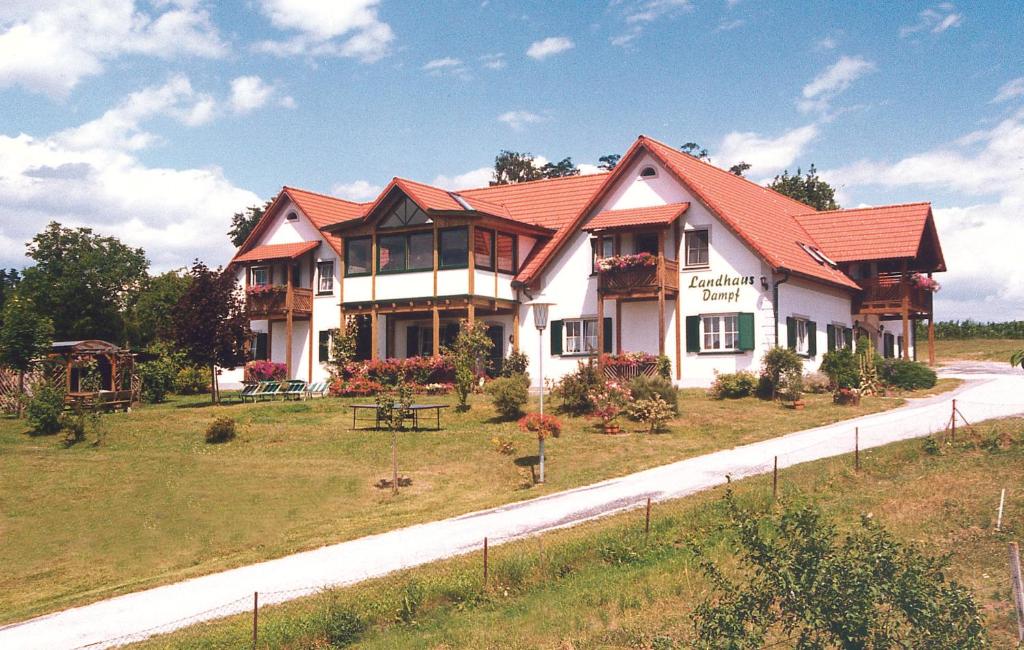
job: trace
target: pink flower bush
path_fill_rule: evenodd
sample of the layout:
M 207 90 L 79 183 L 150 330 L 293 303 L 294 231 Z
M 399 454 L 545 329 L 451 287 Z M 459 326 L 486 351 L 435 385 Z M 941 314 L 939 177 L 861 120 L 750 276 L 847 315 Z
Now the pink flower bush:
M 606 271 L 624 270 L 636 268 L 644 268 L 655 267 L 657 264 L 657 256 L 647 252 L 624 255 L 616 255 L 602 258 L 597 261 L 597 266 L 600 271 Z
M 916 273 L 911 276 L 911 283 L 914 287 L 935 293 L 941 289 L 941 285 L 934 279 L 920 273 Z
M 245 376 L 252 381 L 281 380 L 285 379 L 286 375 L 286 365 L 282 363 L 277 363 L 264 360 L 258 360 L 247 363 L 245 367 Z
M 260 295 L 266 295 L 285 291 L 286 287 L 266 284 L 268 285 L 255 285 L 249 286 L 246 290 L 247 295 L 257 296 Z
M 599 417 L 605 425 L 611 424 L 625 408 L 632 396 L 630 390 L 620 383 L 613 381 L 607 381 L 599 388 L 592 390 L 588 396 L 594 407 L 592 412 Z
M 601 356 L 601 361 L 605 366 L 616 367 L 636 367 L 648 364 L 653 364 L 657 362 L 657 357 L 653 354 L 642 352 L 625 352 L 620 354 L 605 354 Z

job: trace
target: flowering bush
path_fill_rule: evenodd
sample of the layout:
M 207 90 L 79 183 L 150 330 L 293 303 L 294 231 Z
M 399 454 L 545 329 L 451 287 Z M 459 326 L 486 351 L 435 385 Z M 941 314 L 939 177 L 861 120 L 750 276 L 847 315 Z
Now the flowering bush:
M 919 273 L 914 273 L 911 277 L 911 285 L 917 288 L 932 292 L 936 292 L 941 289 L 941 285 L 934 279 Z
M 625 352 L 620 354 L 605 354 L 601 356 L 601 361 L 604 366 L 616 368 L 621 367 L 636 367 L 649 364 L 656 364 L 658 359 L 655 355 L 644 352 Z
M 245 370 L 245 378 L 251 381 L 278 380 L 283 380 L 286 376 L 286 365 L 282 363 L 277 363 L 264 360 L 257 360 L 246 363 Z
M 404 382 L 422 386 L 433 383 L 437 384 L 450 383 L 454 380 L 454 368 L 449 358 L 441 356 L 425 357 L 393 358 L 351 362 L 345 364 L 342 373 L 345 378 L 363 378 L 391 386 Z
M 648 433 L 652 434 L 662 429 L 673 414 L 672 408 L 659 394 L 650 399 L 641 399 L 630 402 L 628 407 L 629 415 L 632 419 L 648 424 Z
M 286 287 L 275 285 L 265 284 L 267 285 L 251 285 L 246 290 L 247 295 L 264 295 L 286 291 Z
M 531 413 L 519 419 L 518 425 L 521 430 L 535 433 L 539 441 L 550 437 L 559 438 L 561 431 L 561 422 L 555 417 L 547 414 Z
M 651 253 L 645 252 L 625 255 L 615 255 L 599 259 L 597 264 L 600 271 L 626 270 L 628 269 L 653 267 L 657 265 L 657 257 Z
M 631 399 L 631 393 L 628 388 L 614 381 L 609 381 L 590 392 L 590 399 L 593 405 L 593 413 L 599 417 L 606 426 L 612 423 L 624 409 Z
M 374 395 L 384 390 L 384 386 L 379 382 L 361 377 L 355 377 L 348 380 L 337 378 L 332 381 L 329 390 L 330 395 L 337 397 L 345 397 L 358 396 L 362 397 Z

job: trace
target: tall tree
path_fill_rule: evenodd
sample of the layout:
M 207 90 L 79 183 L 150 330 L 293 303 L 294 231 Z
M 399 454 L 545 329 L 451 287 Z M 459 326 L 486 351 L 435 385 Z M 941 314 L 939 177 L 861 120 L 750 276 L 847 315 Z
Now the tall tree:
M 556 163 L 548 162 L 539 169 L 543 178 L 558 178 L 579 175 L 580 172 L 577 166 L 573 164 L 571 157 L 567 157 Z
M 813 163 L 803 176 L 799 167 L 794 175 L 789 174 L 788 169 L 781 175 L 777 175 L 769 186 L 769 188 L 806 204 L 820 211 L 840 209 L 834 198 L 835 190 L 829 184 L 820 178 Z
M 0 325 L 0 365 L 18 371 L 19 383 L 19 397 L 24 396 L 24 377 L 34 361 L 46 353 L 49 349 L 52 341 L 53 327 L 49 319 L 39 314 L 29 300 L 15 294 L 8 298 L 2 310 L 2 325 Z M 23 399 L 18 400 L 18 417 L 22 415 Z
M 232 217 L 231 226 L 227 233 L 233 244 L 236 248 L 240 247 L 263 216 L 273 201 L 273 199 L 268 201 L 261 206 L 256 205 L 247 207 L 244 211 L 235 213 Z
M 142 349 L 159 340 L 170 340 L 174 338 L 171 326 L 176 305 L 191 285 L 191 278 L 182 268 L 148 278 L 130 309 L 127 318 L 127 332 L 129 344 L 136 349 Z
M 36 263 L 24 270 L 19 291 L 35 305 L 39 312 L 48 316 L 53 322 L 55 336 L 59 339 L 77 339 L 96 338 L 120 343 L 124 341 L 124 314 L 147 279 L 148 262 L 142 249 L 128 247 L 116 238 L 96 235 L 91 228 L 66 228 L 52 221 L 43 231 L 36 235 L 28 245 L 28 256 Z
M 600 157 L 598 166 L 601 170 L 610 171 L 616 167 L 621 158 L 621 154 L 609 154 Z
M 710 161 L 708 150 L 702 147 L 698 144 L 694 142 L 688 142 L 679 147 L 682 152 L 701 160 Z
M 8 297 L 12 295 L 17 286 L 20 279 L 20 273 L 14 268 L 8 270 L 0 269 L 0 325 L 2 325 L 2 309 Z
M 736 176 L 743 177 L 745 172 L 752 167 L 752 165 L 743 161 L 731 166 L 728 171 Z
M 250 333 L 244 302 L 235 275 L 220 268 L 212 270 L 197 259 L 188 273 L 189 286 L 179 300 L 174 311 L 173 325 L 175 340 L 192 362 L 209 368 L 211 375 L 211 399 L 217 404 L 220 400 L 216 368 L 234 369 L 246 361 L 246 346 Z
M 543 178 L 541 171 L 535 164 L 535 159 L 533 154 L 503 150 L 495 157 L 494 170 L 494 179 L 490 185 L 504 185 L 535 180 Z

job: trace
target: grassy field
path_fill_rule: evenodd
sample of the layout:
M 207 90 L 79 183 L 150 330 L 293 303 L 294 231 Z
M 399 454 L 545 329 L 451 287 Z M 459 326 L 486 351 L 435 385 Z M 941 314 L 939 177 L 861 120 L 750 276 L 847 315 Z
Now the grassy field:
M 983 361 L 994 361 L 1007 363 L 1011 355 L 1016 351 L 1024 348 L 1024 340 L 1014 339 L 967 339 L 963 340 L 936 340 L 936 360 L 941 361 L 960 360 Z
M 643 512 L 629 513 L 492 549 L 490 586 L 483 588 L 480 554 L 429 565 L 349 588 L 260 610 L 261 648 L 327 648 L 324 630 L 344 612 L 354 613 L 369 627 L 356 642 L 359 648 L 557 648 L 579 650 L 594 648 L 682 648 L 692 636 L 692 609 L 711 593 L 686 542 L 697 538 L 713 560 L 728 565 L 733 545 L 718 532 L 724 513 L 720 489 L 655 506 L 650 539 L 643 539 Z M 921 440 L 911 440 L 862 453 L 862 472 L 855 473 L 849 456 L 789 467 L 781 474 L 781 500 L 792 502 L 816 501 L 843 530 L 853 529 L 866 512 L 903 540 L 916 544 L 929 554 L 950 554 L 951 565 L 946 575 L 971 589 L 984 612 L 993 648 L 1014 648 L 1016 631 L 1005 545 L 1024 533 L 1024 493 L 1017 489 L 1024 481 L 1024 418 L 982 423 L 973 429 L 972 443 L 944 446 L 938 456 L 927 453 Z M 189 629 L 139 645 L 148 649 L 249 647 L 251 617 L 238 616 Z M 731 485 L 742 503 L 770 509 L 770 477 L 757 477 Z M 1001 488 L 1009 488 L 1002 532 L 993 530 Z
M 102 418 L 103 443 L 94 447 L 91 440 L 66 449 L 57 436 L 29 436 L 24 420 L 0 419 L 0 597 L 0 623 L 382 531 L 550 493 L 715 450 L 898 406 L 900 399 L 869 398 L 857 408 L 833 406 L 828 395 L 807 395 L 808 408 L 800 413 L 760 400 L 712 401 L 696 390 L 681 392 L 681 413 L 666 434 L 607 436 L 596 433 L 593 420 L 566 418 L 563 437 L 548 443 L 548 483 L 540 487 L 531 485 L 531 462 L 537 444 L 509 422 L 498 422 L 487 399 L 476 395 L 470 413 L 444 412 L 444 431 L 400 434 L 399 470 L 415 482 L 396 497 L 372 484 L 390 473 L 390 435 L 350 429 L 349 399 L 210 406 L 206 397 L 184 398 Z M 221 446 L 204 444 L 202 433 L 215 416 L 236 417 L 241 431 L 237 439 Z M 494 451 L 491 440 L 497 434 L 515 439 L 519 452 L 510 457 Z M 954 385 L 945 380 L 937 390 Z

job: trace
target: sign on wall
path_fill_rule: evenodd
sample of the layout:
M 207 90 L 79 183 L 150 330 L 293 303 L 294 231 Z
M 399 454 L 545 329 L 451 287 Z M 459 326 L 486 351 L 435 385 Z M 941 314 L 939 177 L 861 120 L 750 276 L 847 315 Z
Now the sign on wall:
M 744 276 L 721 274 L 717 276 L 707 276 L 693 275 L 687 288 L 699 290 L 703 301 L 708 302 L 716 301 L 733 302 L 739 302 L 742 288 L 746 286 L 754 286 L 754 276 Z

